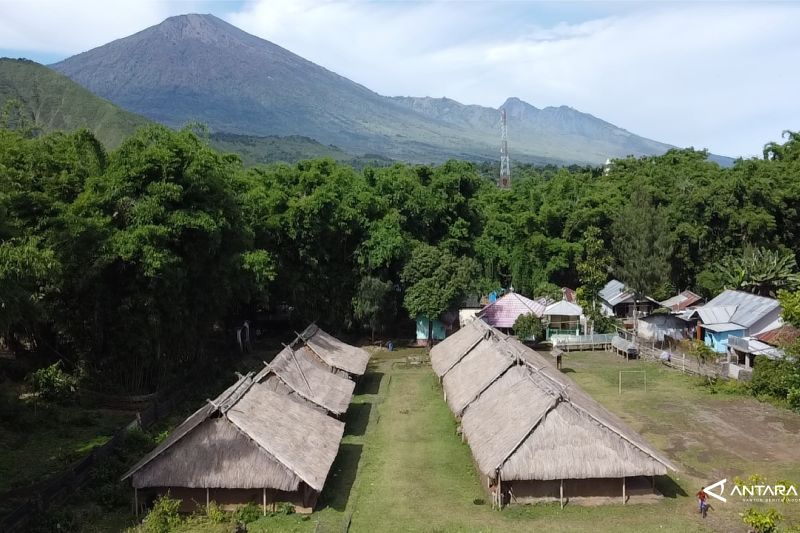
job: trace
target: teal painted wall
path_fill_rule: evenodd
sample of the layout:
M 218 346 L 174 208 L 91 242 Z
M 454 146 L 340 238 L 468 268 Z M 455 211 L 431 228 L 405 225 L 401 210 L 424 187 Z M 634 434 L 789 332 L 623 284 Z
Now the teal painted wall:
M 742 337 L 746 334 L 744 330 L 736 330 L 724 332 L 714 332 L 704 329 L 704 338 L 705 344 L 712 348 L 716 353 L 726 353 L 727 349 L 727 341 L 730 336 L 738 337 Z
M 427 340 L 428 336 L 429 322 L 428 318 L 424 316 L 419 316 L 416 320 L 416 338 L 419 340 Z M 444 324 L 439 320 L 434 320 L 432 334 L 434 340 L 444 340 L 446 336 Z

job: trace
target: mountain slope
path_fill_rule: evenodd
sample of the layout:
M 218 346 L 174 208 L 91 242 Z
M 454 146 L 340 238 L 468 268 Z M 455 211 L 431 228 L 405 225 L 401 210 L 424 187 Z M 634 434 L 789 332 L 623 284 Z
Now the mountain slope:
M 370 153 L 412 161 L 440 161 L 452 157 L 470 159 L 495 159 L 499 150 L 498 109 L 465 105 L 446 99 L 385 97 L 271 43 L 249 34 L 211 15 L 184 15 L 171 18 L 135 34 L 72 57 L 52 66 L 91 91 L 125 108 L 174 127 L 194 119 L 208 124 L 214 131 L 257 136 L 306 136 L 352 153 Z M 509 116 L 509 144 L 513 159 L 526 162 L 601 163 L 609 157 L 662 153 L 671 147 L 633 134 L 587 114 L 565 107 L 538 109 L 513 97 L 504 104 Z
M 33 124 L 46 131 L 65 130 L 70 131 L 83 126 L 92 131 L 107 148 L 113 148 L 117 146 L 137 128 L 148 123 L 146 119 L 124 110 L 105 100 L 101 99 L 68 78 L 42 65 L 31 61 L 5 58 L 0 58 L 0 110 L 9 99 L 15 99 L 22 103 L 24 111 Z

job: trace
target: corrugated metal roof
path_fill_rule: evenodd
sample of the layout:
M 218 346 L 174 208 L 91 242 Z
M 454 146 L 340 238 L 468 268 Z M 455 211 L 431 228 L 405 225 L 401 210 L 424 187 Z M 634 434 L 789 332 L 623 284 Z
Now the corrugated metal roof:
M 726 290 L 698 310 L 701 312 L 705 309 L 709 309 L 717 307 L 722 307 L 735 306 L 735 311 L 728 319 L 714 321 L 717 322 L 725 322 L 730 321 L 748 328 L 763 318 L 770 313 L 779 308 L 780 304 L 777 300 L 744 292 L 732 290 Z M 701 313 L 700 316 L 704 323 L 708 323 Z
M 579 305 L 562 300 L 549 305 L 544 311 L 544 315 L 573 316 L 580 316 L 582 313 L 582 309 Z
M 736 306 L 720 306 L 710 307 L 708 304 L 698 309 L 697 312 L 701 320 L 705 324 L 717 324 L 730 322 L 736 310 Z
M 533 314 L 538 317 L 542 316 L 546 307 L 545 303 L 541 300 L 535 301 L 514 292 L 509 292 L 492 304 L 486 307 L 477 315 L 492 327 L 507 328 L 512 328 L 516 320 L 520 315 L 527 314 Z
M 744 327 L 738 324 L 730 322 L 723 322 L 725 323 L 704 324 L 703 328 L 711 331 L 718 332 L 740 331 L 744 331 Z
M 790 343 L 800 338 L 800 330 L 790 324 L 784 324 L 779 327 L 756 335 L 757 339 L 765 343 L 775 346 L 781 344 Z
M 630 293 L 625 291 L 625 285 L 621 282 L 615 279 L 609 281 L 598 293 L 601 299 L 613 306 L 632 295 Z

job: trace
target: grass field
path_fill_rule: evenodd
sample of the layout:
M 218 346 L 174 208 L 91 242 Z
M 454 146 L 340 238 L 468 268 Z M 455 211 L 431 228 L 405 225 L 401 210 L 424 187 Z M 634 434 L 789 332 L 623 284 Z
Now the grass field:
M 248 525 L 248 531 L 361 531 L 608 531 L 629 532 L 666 531 L 747 531 L 738 514 L 751 505 L 733 502 L 716 504 L 705 521 L 697 515 L 694 494 L 701 486 L 722 478 L 758 474 L 770 480 L 800 480 L 800 459 L 795 438 L 800 428 L 800 416 L 744 396 L 713 394 L 701 382 L 655 363 L 623 360 L 607 353 L 577 353 L 566 356 L 563 370 L 606 407 L 615 412 L 673 460 L 682 471 L 658 482 L 666 497 L 656 504 L 614 505 L 591 507 L 547 505 L 512 507 L 499 512 L 489 508 L 467 447 L 456 434 L 456 423 L 442 399 L 441 389 L 429 366 L 406 366 L 406 356 L 422 353 L 417 350 L 375 353 L 346 417 L 347 427 L 341 450 L 329 476 L 317 512 L 305 517 L 296 515 L 267 517 Z M 231 532 L 233 525 L 193 521 L 181 528 L 185 532 Z M 131 517 L 105 515 L 103 523 L 86 524 L 85 531 L 109 531 L 113 525 L 132 524 Z M 647 392 L 632 374 L 625 382 L 622 395 L 618 393 L 619 370 L 646 370 Z M 788 517 L 784 524 L 800 520 L 800 503 L 770 504 Z

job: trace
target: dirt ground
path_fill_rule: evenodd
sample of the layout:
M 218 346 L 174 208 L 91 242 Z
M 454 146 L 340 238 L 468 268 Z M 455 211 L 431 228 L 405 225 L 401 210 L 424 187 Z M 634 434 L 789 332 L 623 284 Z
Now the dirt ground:
M 657 363 L 641 361 L 625 361 L 612 354 L 601 352 L 569 354 L 564 363 L 565 371 L 599 402 L 619 415 L 647 439 L 666 453 L 681 469 L 674 477 L 690 496 L 702 487 L 726 478 L 730 487 L 736 477 L 744 479 L 757 474 L 768 482 L 788 481 L 800 485 L 800 415 L 747 396 L 730 394 L 712 394 L 700 379 L 687 376 Z M 720 531 L 745 531 L 739 515 L 749 507 L 774 508 L 787 517 L 783 525 L 800 522 L 800 502 L 746 502 L 737 497 L 725 503 L 716 502 L 708 520 L 713 528 Z M 623 388 L 621 396 L 618 391 L 619 370 L 640 370 L 647 371 L 647 393 L 640 387 Z

